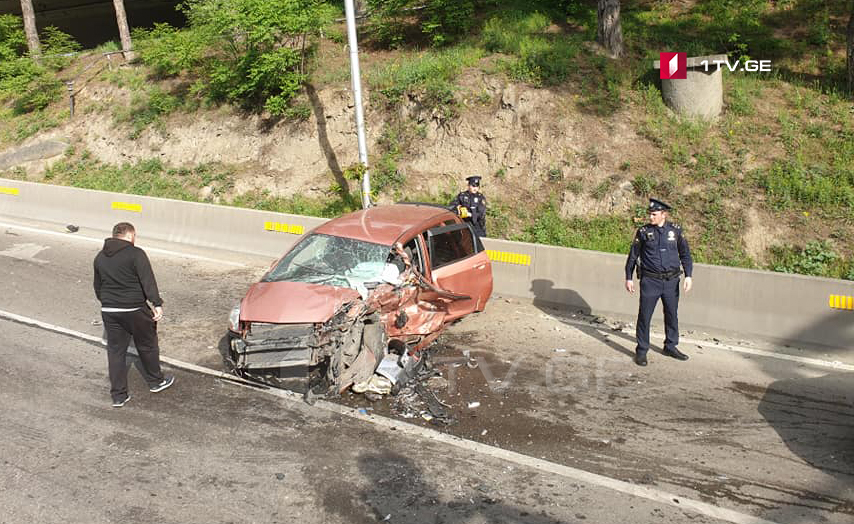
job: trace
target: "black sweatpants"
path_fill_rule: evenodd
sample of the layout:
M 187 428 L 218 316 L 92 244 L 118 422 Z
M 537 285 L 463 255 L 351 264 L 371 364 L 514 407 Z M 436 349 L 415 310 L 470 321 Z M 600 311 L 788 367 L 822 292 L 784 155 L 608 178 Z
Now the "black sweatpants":
M 649 349 L 650 344 L 649 340 L 650 322 L 657 303 L 661 298 L 664 311 L 665 334 L 664 351 L 675 349 L 679 342 L 678 317 L 679 285 L 680 278 L 665 280 L 649 277 L 643 277 L 640 282 L 640 300 L 636 331 L 637 346 L 635 351 L 639 355 L 645 355 Z
M 102 317 L 107 336 L 107 347 L 108 365 L 112 399 L 119 402 L 128 396 L 127 382 L 128 368 L 126 360 L 128 346 L 132 337 L 138 353 L 141 366 L 140 373 L 151 388 L 164 380 L 160 365 L 158 340 L 155 322 L 148 307 L 130 312 L 102 312 Z

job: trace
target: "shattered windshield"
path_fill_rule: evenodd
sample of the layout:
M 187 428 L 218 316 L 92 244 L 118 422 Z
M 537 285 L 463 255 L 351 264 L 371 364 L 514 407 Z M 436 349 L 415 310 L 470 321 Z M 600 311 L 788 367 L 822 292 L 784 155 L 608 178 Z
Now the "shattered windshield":
M 283 281 L 319 284 L 357 289 L 362 293 L 366 283 L 386 281 L 395 277 L 393 265 L 387 263 L 391 249 L 387 246 L 346 238 L 322 234 L 312 234 L 303 240 L 276 265 L 265 277 L 262 281 L 269 282 Z

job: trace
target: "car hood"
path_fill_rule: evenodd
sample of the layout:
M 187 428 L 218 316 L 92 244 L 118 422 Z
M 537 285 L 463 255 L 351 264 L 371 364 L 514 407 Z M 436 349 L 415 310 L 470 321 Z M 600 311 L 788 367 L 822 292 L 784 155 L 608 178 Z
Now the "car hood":
M 251 287 L 241 304 L 240 317 L 242 321 L 273 323 L 314 323 L 327 321 L 344 304 L 360 297 L 359 293 L 353 289 L 295 282 L 258 282 Z

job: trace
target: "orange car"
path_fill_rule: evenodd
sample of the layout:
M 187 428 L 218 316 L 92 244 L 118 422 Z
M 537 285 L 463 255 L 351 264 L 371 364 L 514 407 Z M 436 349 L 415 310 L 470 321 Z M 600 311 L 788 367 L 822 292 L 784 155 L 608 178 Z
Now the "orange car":
M 273 374 L 319 378 L 329 390 L 341 392 L 351 387 L 361 392 L 378 371 L 393 383 L 404 382 L 421 360 L 421 351 L 437 338 L 447 324 L 475 311 L 482 311 L 492 292 L 493 283 L 490 260 L 469 225 L 445 208 L 427 204 L 394 204 L 353 212 L 330 221 L 312 230 L 271 267 L 258 284 L 254 284 L 229 317 L 231 340 L 227 360 L 237 374 Z

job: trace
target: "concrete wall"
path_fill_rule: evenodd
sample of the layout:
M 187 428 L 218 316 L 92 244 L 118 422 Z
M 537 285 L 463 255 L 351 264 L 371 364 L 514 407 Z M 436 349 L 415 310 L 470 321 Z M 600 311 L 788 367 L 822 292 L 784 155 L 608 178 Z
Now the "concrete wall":
M 145 236 L 193 245 L 213 247 L 277 257 L 300 238 L 299 231 L 306 231 L 322 223 L 323 219 L 162 199 L 0 179 L 0 215 L 32 219 L 104 230 L 121 220 L 133 221 Z M 854 286 L 854 282 L 696 264 L 694 290 L 680 300 L 680 318 L 691 325 L 776 339 L 854 349 Z M 637 314 L 637 295 L 629 296 L 623 287 L 625 256 L 581 250 L 491 239 L 485 239 L 484 243 L 492 258 L 496 293 L 592 312 L 632 318 Z M 833 301 L 838 295 L 846 299 Z

